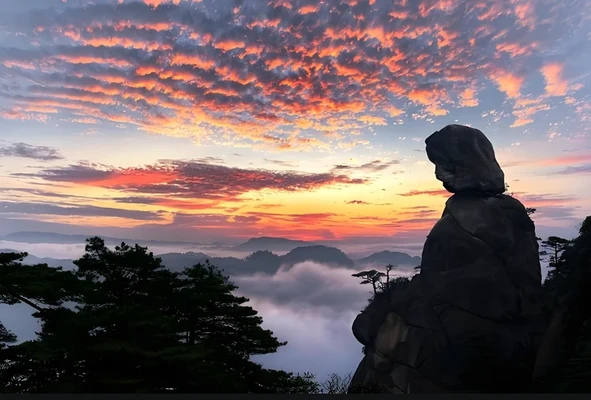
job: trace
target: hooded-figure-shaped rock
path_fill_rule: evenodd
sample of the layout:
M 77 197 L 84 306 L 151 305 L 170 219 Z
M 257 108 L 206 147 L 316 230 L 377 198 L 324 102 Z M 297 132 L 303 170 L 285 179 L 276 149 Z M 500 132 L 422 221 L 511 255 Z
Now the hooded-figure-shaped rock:
M 405 290 L 390 290 L 378 295 L 353 323 L 353 334 L 364 346 L 365 356 L 353 377 L 350 392 L 374 391 L 396 393 L 456 391 L 485 392 L 517 392 L 530 382 L 536 355 L 544 330 L 544 324 L 541 307 L 541 273 L 534 225 L 522 204 L 511 196 L 502 194 L 505 190 L 504 174 L 496 160 L 492 144 L 481 131 L 461 125 L 449 125 L 425 139 L 428 158 L 436 165 L 436 176 L 453 195 L 448 199 L 441 219 L 437 222 L 428 236 L 424 246 L 420 271 Z

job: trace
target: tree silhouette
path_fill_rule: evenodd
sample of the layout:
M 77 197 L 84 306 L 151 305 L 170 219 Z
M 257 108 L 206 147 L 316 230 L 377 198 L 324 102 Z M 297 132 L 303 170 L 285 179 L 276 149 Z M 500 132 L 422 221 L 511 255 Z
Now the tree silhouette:
M 155 393 L 174 392 L 313 393 L 318 385 L 308 375 L 294 375 L 285 371 L 266 369 L 249 359 L 252 355 L 272 353 L 287 343 L 278 341 L 270 331 L 261 328 L 262 320 L 255 310 L 244 304 L 249 300 L 231 293 L 237 288 L 215 267 L 207 263 L 186 268 L 182 274 L 171 272 L 145 247 L 122 244 L 113 250 L 106 247 L 102 238 L 87 239 L 84 256 L 74 262 L 78 269 L 72 273 L 41 265 L 28 266 L 20 264 L 25 254 L 0 254 L 0 301 L 8 304 L 25 303 L 34 308 L 42 326 L 38 339 L 15 345 L 0 347 L 0 388 L 4 393 L 51 392 Z M 0 338 L 10 343 L 12 336 L 4 329 L 0 329 Z
M 0 323 L 0 350 L 4 348 L 8 344 L 10 344 L 16 342 L 17 338 L 16 337 L 12 332 L 8 331 L 2 323 Z
M 579 230 L 579 234 L 582 235 L 590 234 L 591 232 L 591 216 L 587 216 L 582 223 L 581 226 Z
M 334 373 L 329 375 L 329 379 L 321 384 L 320 385 L 320 393 L 325 394 L 346 394 L 351 384 L 352 374 L 350 373 L 343 376 Z
M 541 242 L 541 247 L 544 249 L 540 253 L 541 256 L 548 256 L 549 260 L 549 264 L 550 268 L 558 268 L 560 261 L 560 257 L 564 251 L 568 248 L 572 241 L 559 237 L 555 236 L 551 236 L 546 240 Z
M 551 295 L 552 301 L 553 316 L 552 321 L 557 323 L 550 324 L 549 332 L 555 339 L 546 349 L 552 355 L 549 373 L 544 376 L 544 382 L 537 382 L 544 390 L 556 392 L 591 392 L 591 310 L 588 306 L 591 302 L 591 233 L 583 229 L 584 222 L 581 231 L 581 235 L 566 246 L 559 255 L 555 266 L 544 283 L 544 289 Z M 554 241 L 552 246 L 560 248 L 565 244 L 563 240 Z M 589 221 L 591 217 L 587 217 L 585 221 Z M 555 252 L 552 257 L 557 257 Z
M 378 289 L 378 285 L 380 282 L 382 277 L 386 276 L 386 274 L 373 269 L 371 270 L 359 272 L 351 275 L 354 277 L 360 278 L 363 280 L 359 284 L 372 284 L 374 294 L 376 294 Z

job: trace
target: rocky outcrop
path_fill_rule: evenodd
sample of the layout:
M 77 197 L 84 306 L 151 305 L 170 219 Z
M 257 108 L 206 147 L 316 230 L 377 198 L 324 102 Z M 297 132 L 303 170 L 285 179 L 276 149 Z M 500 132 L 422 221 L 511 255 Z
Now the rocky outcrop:
M 426 150 L 429 160 L 435 164 L 436 168 L 435 172 L 437 179 L 443 182 L 444 188 L 453 193 L 474 191 L 492 195 L 503 193 L 505 189 L 504 174 L 496 160 L 492 144 L 480 130 L 458 125 L 449 125 L 426 138 Z
M 351 392 L 365 391 L 369 386 L 374 391 L 396 393 L 462 391 L 477 392 L 500 392 L 517 391 L 530 382 L 536 355 L 544 330 L 544 322 L 541 307 L 541 273 L 534 225 L 520 201 L 503 194 L 505 188 L 504 175 L 495 157 L 492 145 L 480 130 L 451 124 L 426 139 L 428 157 L 436 166 L 436 176 L 453 195 L 447 202 L 441 219 L 437 222 L 428 236 L 422 254 L 421 270 L 404 292 L 392 292 L 375 299 L 353 324 L 353 334 L 365 347 L 365 356 L 353 378 Z

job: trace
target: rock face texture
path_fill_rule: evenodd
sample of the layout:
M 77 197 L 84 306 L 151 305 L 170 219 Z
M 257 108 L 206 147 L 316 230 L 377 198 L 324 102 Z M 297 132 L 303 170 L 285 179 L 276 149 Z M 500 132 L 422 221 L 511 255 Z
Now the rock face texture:
M 453 195 L 448 199 L 442 216 L 428 236 L 422 254 L 421 272 L 414 277 L 406 290 L 388 292 L 376 298 L 353 322 L 353 334 L 365 347 L 365 356 L 354 375 L 350 392 L 412 393 L 417 392 L 515 392 L 530 382 L 537 352 L 545 329 L 541 303 L 541 273 L 534 225 L 520 201 L 503 194 L 505 189 L 504 174 L 496 160 L 492 145 L 481 131 L 460 125 L 449 125 L 426 139 L 428 157 L 436 165 L 436 176 Z

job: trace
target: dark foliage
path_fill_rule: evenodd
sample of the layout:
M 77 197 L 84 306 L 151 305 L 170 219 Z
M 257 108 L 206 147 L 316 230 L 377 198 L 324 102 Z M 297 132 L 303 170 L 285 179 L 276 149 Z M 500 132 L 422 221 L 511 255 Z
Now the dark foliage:
M 544 288 L 548 296 L 552 299 L 551 308 L 554 318 L 559 317 L 561 322 L 559 340 L 553 345 L 560 348 L 559 357 L 556 361 L 557 365 L 544 384 L 546 390 L 556 392 L 591 392 L 591 310 L 589 306 L 591 302 L 591 233 L 584 229 L 591 217 L 587 217 L 580 230 L 581 235 L 573 241 L 557 240 L 551 237 L 547 242 L 558 243 L 559 253 L 553 253 L 555 262 L 551 263 L 551 270 L 544 284 Z
M 315 393 L 320 389 L 311 375 L 295 375 L 283 371 L 266 369 L 249 359 L 252 355 L 272 353 L 287 343 L 277 341 L 272 332 L 261 328 L 262 320 L 254 309 L 246 305 L 247 298 L 235 296 L 232 292 L 237 288 L 214 266 L 208 263 L 188 267 L 181 273 L 170 272 L 147 248 L 122 244 L 113 250 L 106 247 L 101 238 L 88 239 L 84 256 L 75 262 L 77 271 L 68 272 L 42 265 L 21 265 L 26 254 L 0 254 L 0 302 L 9 304 L 26 303 L 36 310 L 34 316 L 40 319 L 42 328 L 36 340 L 15 344 L 16 338 L 0 324 L 0 391 L 6 393 L 72 392 L 139 393 L 183 392 L 188 393 Z
M 591 234 L 591 216 L 587 216 L 584 221 L 583 221 L 579 230 L 579 234 L 582 235 Z

